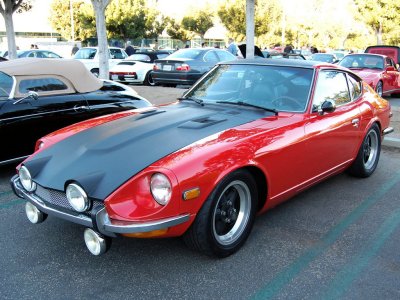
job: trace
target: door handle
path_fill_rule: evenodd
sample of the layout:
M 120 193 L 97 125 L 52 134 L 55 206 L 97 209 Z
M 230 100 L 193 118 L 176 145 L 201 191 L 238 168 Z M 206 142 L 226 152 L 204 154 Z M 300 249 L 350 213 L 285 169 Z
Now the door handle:
M 359 125 L 359 120 L 357 117 L 355 120 L 354 118 L 351 122 L 354 127 L 358 127 Z
M 75 105 L 73 109 L 75 109 L 73 110 L 77 112 L 82 111 L 88 111 L 90 108 L 87 106 L 81 106 Z

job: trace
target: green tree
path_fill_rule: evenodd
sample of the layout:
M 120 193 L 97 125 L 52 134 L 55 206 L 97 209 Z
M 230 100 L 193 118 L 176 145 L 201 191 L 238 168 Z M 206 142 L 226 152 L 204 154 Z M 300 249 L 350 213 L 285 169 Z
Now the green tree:
M 73 23 L 74 33 L 72 33 L 71 18 L 70 2 L 63 0 L 53 0 L 50 6 L 50 15 L 49 20 L 52 27 L 55 30 L 62 36 L 66 39 L 72 39 L 72 37 L 77 40 L 83 40 L 87 38 L 92 37 L 96 34 L 96 28 L 94 20 L 94 16 L 92 7 L 87 3 L 82 2 L 84 1 L 73 1 L 72 3 Z M 92 18 L 88 22 L 84 15 L 91 14 Z M 85 13 L 85 11 L 90 13 Z
M 15 12 L 19 13 L 32 9 L 31 0 L 0 0 L 0 14 L 3 16 L 5 23 L 7 39 L 8 46 L 9 58 L 13 59 L 17 58 L 16 48 L 15 35 L 13 20 L 13 15 Z
M 174 19 L 170 18 L 167 18 L 167 25 L 166 29 L 167 33 L 172 39 L 176 39 L 182 41 L 183 43 L 187 43 L 187 41 L 191 40 L 193 36 L 193 33 L 183 28 L 182 24 Z
M 361 19 L 373 32 L 376 36 L 377 44 L 383 44 L 383 36 L 388 40 L 395 39 L 390 32 L 398 28 L 399 24 L 400 5 L 400 1 L 396 0 L 354 0 L 355 3 L 358 9 L 359 15 Z
M 182 19 L 182 23 L 183 28 L 199 35 L 201 39 L 201 42 L 203 42 L 205 33 L 211 28 L 214 26 L 213 20 L 213 16 L 211 12 L 205 11 L 201 10 L 203 11 L 197 11 L 194 15 L 190 16 L 186 16 Z
M 255 7 L 255 35 L 259 37 L 268 35 L 270 37 L 277 35 L 280 29 L 282 14 L 282 9 L 279 0 L 270 0 L 268 1 L 257 1 Z M 230 36 L 234 38 L 239 42 L 245 40 L 246 30 L 246 2 L 239 0 L 228 0 L 219 6 L 217 13 L 222 23 L 227 29 Z

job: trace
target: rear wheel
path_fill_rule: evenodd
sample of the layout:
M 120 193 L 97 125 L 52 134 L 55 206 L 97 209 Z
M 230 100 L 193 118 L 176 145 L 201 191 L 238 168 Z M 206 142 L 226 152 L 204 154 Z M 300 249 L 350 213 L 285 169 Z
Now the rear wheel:
M 95 77 L 99 77 L 99 69 L 95 68 L 97 69 L 92 69 L 91 72 Z
M 351 166 L 348 171 L 352 175 L 358 177 L 369 177 L 375 170 L 377 166 L 379 160 L 381 148 L 381 137 L 379 127 L 377 124 L 373 124 L 365 136 L 360 148 L 357 156 L 355 160 Z
M 154 86 L 155 84 L 153 80 L 152 73 L 152 71 L 150 71 L 146 74 L 143 84 L 144 82 L 144 85 L 150 86 Z
M 184 236 L 185 243 L 191 248 L 211 256 L 225 257 L 230 255 L 237 251 L 244 243 L 249 235 L 254 222 L 257 204 L 257 189 L 255 181 L 251 174 L 244 170 L 238 170 L 228 175 L 221 181 L 210 195 L 199 212 L 196 218 L 191 226 Z

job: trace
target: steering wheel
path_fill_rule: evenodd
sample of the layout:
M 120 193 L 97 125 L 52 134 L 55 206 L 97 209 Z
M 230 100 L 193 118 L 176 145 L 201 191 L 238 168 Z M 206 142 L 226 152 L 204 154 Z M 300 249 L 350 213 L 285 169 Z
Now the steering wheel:
M 302 110 L 304 107 L 304 105 L 294 98 L 287 96 L 280 96 L 270 102 L 274 105 L 274 107 L 277 109 L 285 109 Z

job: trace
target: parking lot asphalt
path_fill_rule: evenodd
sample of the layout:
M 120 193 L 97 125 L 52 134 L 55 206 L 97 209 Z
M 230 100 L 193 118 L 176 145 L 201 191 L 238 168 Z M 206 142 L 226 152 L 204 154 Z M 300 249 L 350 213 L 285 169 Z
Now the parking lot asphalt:
M 134 85 L 130 86 L 135 90 L 141 95 L 149 100 L 152 104 L 156 105 L 163 104 L 175 101 L 179 97 L 186 91 L 188 87 L 181 87 L 175 88 L 163 87 L 157 86 L 153 87 Z M 391 121 L 391 125 L 394 129 L 394 132 L 386 136 L 381 144 L 385 147 L 391 147 L 400 148 L 400 98 L 387 97 L 386 99 L 391 103 L 393 115 Z

